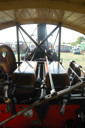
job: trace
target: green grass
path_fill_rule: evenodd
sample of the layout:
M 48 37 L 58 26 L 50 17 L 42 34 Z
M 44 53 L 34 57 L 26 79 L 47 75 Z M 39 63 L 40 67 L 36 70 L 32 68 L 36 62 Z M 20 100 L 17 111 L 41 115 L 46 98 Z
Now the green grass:
M 61 59 L 63 62 L 64 67 L 67 69 L 68 69 L 69 64 L 71 60 L 73 60 L 80 65 L 85 69 L 85 55 L 84 54 L 80 54 L 66 53 L 61 53 Z

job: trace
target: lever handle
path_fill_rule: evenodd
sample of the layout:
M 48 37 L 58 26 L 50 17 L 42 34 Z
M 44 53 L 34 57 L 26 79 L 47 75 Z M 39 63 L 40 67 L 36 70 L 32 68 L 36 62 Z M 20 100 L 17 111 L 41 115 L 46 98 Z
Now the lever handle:
M 68 99 L 64 99 L 63 102 L 63 104 L 60 111 L 60 115 L 64 115 L 66 106 L 67 100 Z
M 41 87 L 41 94 L 40 98 L 42 99 L 45 98 L 46 94 L 46 86 L 42 84 Z
M 7 104 L 11 102 L 11 100 L 8 96 L 8 85 L 5 85 L 4 88 L 4 102 Z

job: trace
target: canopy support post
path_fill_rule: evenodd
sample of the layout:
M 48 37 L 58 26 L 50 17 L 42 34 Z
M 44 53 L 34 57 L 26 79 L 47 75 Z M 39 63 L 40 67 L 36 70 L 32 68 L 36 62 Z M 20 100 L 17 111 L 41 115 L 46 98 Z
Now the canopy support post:
M 20 64 L 20 53 L 19 40 L 19 28 L 17 24 L 16 25 L 16 30 L 17 42 L 17 49 L 18 61 L 18 67 Z
M 58 60 L 60 63 L 60 51 L 61 45 L 60 47 L 61 43 L 61 22 L 59 25 L 59 42 L 58 46 L 59 44 L 58 49 Z

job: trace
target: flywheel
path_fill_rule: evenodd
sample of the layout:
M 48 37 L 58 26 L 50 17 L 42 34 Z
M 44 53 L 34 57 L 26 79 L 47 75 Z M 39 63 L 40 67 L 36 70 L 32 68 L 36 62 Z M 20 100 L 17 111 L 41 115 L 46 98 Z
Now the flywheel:
M 0 48 L 0 66 L 3 67 L 4 71 L 5 71 L 9 74 L 11 75 L 16 68 L 17 68 L 15 56 L 12 50 L 9 46 L 5 45 L 1 45 Z

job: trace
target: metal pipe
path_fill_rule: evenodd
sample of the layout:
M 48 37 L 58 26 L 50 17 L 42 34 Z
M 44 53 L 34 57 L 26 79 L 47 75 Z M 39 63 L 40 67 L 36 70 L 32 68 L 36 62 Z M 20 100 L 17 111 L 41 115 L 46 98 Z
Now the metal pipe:
M 53 50 L 55 45 L 59 32 L 59 29 L 58 31 L 53 45 Z
M 41 89 L 41 94 L 40 99 L 41 99 L 45 98 L 46 94 L 46 86 L 44 80 L 42 80 Z
M 41 86 L 41 94 L 40 99 L 41 99 L 45 98 L 46 94 L 46 88 L 45 79 L 46 81 L 45 72 L 45 65 L 43 63 L 43 78 Z
M 27 44 L 22 33 L 20 29 L 19 30 L 19 31 L 23 39 L 25 44 L 29 50 L 30 50 L 30 49 Z
M 33 55 L 32 56 L 31 61 L 33 61 L 36 51 L 35 51 Z
M 19 41 L 19 29 L 17 24 L 16 23 L 16 27 L 17 39 L 17 49 L 18 61 L 18 67 L 20 64 L 20 54 Z
M 39 64 L 38 69 L 38 74 L 37 79 L 41 78 L 40 77 L 40 72 L 41 64 Z
M 50 70 L 48 59 L 46 58 L 47 63 L 49 72 L 49 76 L 51 87 L 51 91 L 49 92 L 53 95 L 54 94 L 56 94 L 56 92 L 53 81 L 52 76 Z
M 45 81 L 46 80 L 46 76 L 45 67 L 45 62 L 43 65 L 43 80 Z
M 58 46 L 59 44 L 58 49 L 58 60 L 60 63 L 60 50 L 61 46 L 60 48 L 61 42 L 61 22 L 59 25 L 59 42 Z

